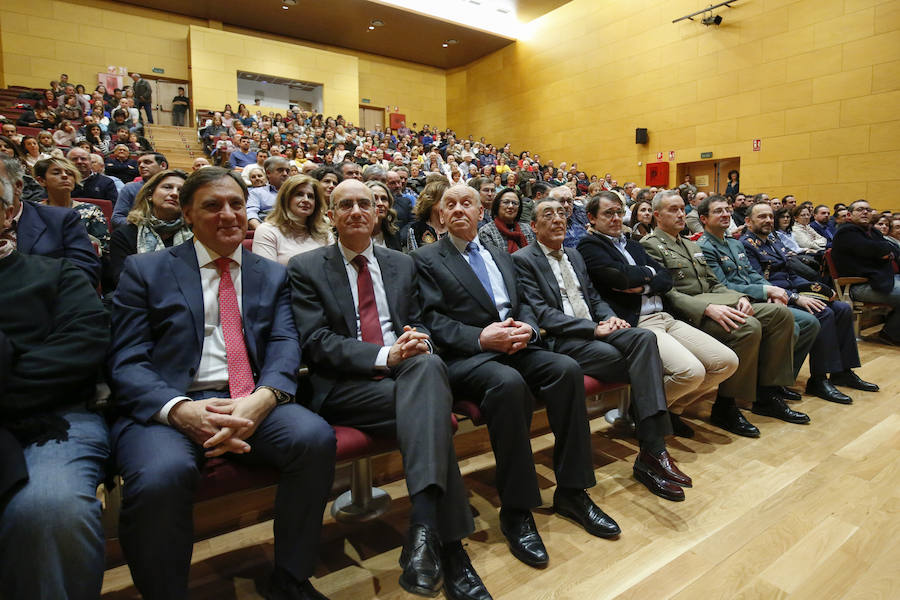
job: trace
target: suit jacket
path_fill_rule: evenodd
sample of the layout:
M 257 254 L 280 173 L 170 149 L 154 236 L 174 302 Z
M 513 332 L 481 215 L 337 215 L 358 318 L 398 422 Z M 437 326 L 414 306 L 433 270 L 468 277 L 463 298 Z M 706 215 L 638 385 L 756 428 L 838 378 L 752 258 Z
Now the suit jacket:
M 626 249 L 635 261 L 636 265 L 630 265 L 622 254 L 605 235 L 593 233 L 586 236 L 580 241 L 577 248 L 583 259 L 594 288 L 599 291 L 619 317 L 625 319 L 634 327 L 639 320 L 642 303 L 642 294 L 633 294 L 614 291 L 644 286 L 650 295 L 663 295 L 672 288 L 672 279 L 667 269 L 649 256 L 639 242 L 632 239 L 627 240 Z
M 117 200 L 118 196 L 118 191 L 113 180 L 109 177 L 98 173 L 94 173 L 82 181 L 75 189 L 72 194 L 72 198 L 82 198 L 103 199 L 108 200 L 114 204 Z
M 889 242 L 874 228 L 865 229 L 852 223 L 846 223 L 837 229 L 832 250 L 833 258 L 839 276 L 848 276 L 865 277 L 869 279 L 869 284 L 874 290 L 884 293 L 890 293 L 894 285 L 894 276 L 891 258 L 894 246 Z
M 589 309 L 593 321 L 564 314 L 562 297 L 558 282 L 547 259 L 537 242 L 519 250 L 512 255 L 516 267 L 518 281 L 524 297 L 534 312 L 539 324 L 551 338 L 548 342 L 552 350 L 553 337 L 577 338 L 592 340 L 597 322 L 606 320 L 616 315 L 608 304 L 604 302 L 594 288 L 588 276 L 584 261 L 578 252 L 570 248 L 563 249 L 571 264 L 581 288 L 582 295 Z
M 185 395 L 196 373 L 200 361 L 204 336 L 204 309 L 200 273 L 193 241 L 158 252 L 132 255 L 126 259 L 113 302 L 112 314 L 113 342 L 111 356 L 111 378 L 121 412 L 141 422 L 148 422 L 172 398 Z M 285 267 L 242 249 L 242 311 L 245 342 L 256 382 L 294 395 L 297 385 L 296 376 L 300 363 L 300 349 L 290 305 L 290 293 Z
M 310 368 L 313 391 L 310 408 L 318 411 L 336 381 L 351 376 L 370 378 L 377 375 L 374 364 L 381 346 L 358 340 L 357 314 L 343 257 L 337 243 L 294 256 L 288 264 L 293 314 L 298 330 L 304 358 Z M 410 257 L 394 250 L 374 246 L 373 251 L 381 271 L 394 331 L 398 337 L 403 334 L 403 325 L 409 325 L 426 334 L 428 330 L 422 323 L 415 264 Z
M 465 259 L 457 249 L 449 235 L 437 242 L 421 247 L 412 254 L 417 266 L 424 321 L 451 373 L 468 370 L 495 358 L 501 353 L 481 350 L 479 339 L 482 329 L 492 323 L 501 321 L 496 306 Z M 528 348 L 536 348 L 540 340 L 538 322 L 530 306 L 523 298 L 516 276 L 516 268 L 509 254 L 487 247 L 502 275 L 511 304 L 508 316 L 531 326 L 536 334 Z
M 24 254 L 33 254 L 56 258 L 65 258 L 81 269 L 89 278 L 93 287 L 99 285 L 101 274 L 101 262 L 92 246 L 86 230 L 78 214 L 73 210 L 36 204 L 27 201 L 22 203 L 22 213 L 17 225 L 17 250 Z
M 674 285 L 663 297 L 671 312 L 695 326 L 699 325 L 709 304 L 720 304 L 734 306 L 744 295 L 729 289 L 718 280 L 708 265 L 701 249 L 696 243 L 685 238 L 680 238 L 681 245 L 671 236 L 658 228 L 650 234 L 641 239 L 640 243 L 651 257 L 668 269 Z
M 399 194 L 393 196 L 393 208 L 397 215 L 396 224 L 399 228 L 398 233 L 398 239 L 403 240 L 407 238 L 409 226 L 414 219 L 412 212 L 413 208 L 412 201 L 407 197 Z

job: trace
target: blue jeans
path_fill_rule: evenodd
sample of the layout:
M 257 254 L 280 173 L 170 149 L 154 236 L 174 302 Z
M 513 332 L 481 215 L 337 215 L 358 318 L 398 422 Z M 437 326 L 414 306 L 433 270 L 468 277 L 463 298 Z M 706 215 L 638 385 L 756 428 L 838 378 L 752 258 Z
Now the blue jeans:
M 865 302 L 884 303 L 893 307 L 892 311 L 887 317 L 883 330 L 883 334 L 887 336 L 892 340 L 900 342 L 900 275 L 895 275 L 893 288 L 889 293 L 874 291 L 869 284 L 859 284 L 851 287 L 851 295 L 854 300 Z
M 96 599 L 100 595 L 104 566 L 104 534 L 101 522 L 101 506 L 96 497 L 96 488 L 104 476 L 105 465 L 110 453 L 108 429 L 103 418 L 80 407 L 57 412 L 70 423 L 69 438 L 66 442 L 50 441 L 41 446 L 33 444 L 23 449 L 30 477 L 25 484 L 5 498 L 0 506 L 0 595 L 4 598 L 25 598 Z

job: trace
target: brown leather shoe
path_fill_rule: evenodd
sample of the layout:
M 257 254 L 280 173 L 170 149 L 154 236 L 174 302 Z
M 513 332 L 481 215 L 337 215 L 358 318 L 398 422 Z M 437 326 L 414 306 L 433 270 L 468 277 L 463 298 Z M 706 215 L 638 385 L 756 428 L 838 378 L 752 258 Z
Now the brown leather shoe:
M 648 470 L 682 487 L 692 487 L 692 479 L 681 471 L 676 465 L 674 461 L 667 451 L 663 450 L 660 454 L 654 455 L 646 451 L 641 451 L 636 461 L 644 464 Z
M 633 470 L 633 474 L 636 480 L 645 485 L 650 492 L 658 496 L 668 500 L 677 502 L 685 500 L 685 495 L 683 489 L 674 483 L 650 470 L 648 466 L 642 462 L 636 460 Z

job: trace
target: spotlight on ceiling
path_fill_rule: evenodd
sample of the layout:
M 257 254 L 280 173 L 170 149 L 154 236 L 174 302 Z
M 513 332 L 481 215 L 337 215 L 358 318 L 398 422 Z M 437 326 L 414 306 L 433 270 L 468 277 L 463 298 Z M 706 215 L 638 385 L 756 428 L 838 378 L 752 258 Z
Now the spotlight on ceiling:
M 442 47 L 446 48 L 450 46 L 451 45 L 455 45 L 459 43 L 459 41 L 451 38 L 446 40 L 442 43 Z
M 723 19 L 720 15 L 710 15 L 703 18 L 701 22 L 706 26 L 715 25 L 717 26 L 721 24 Z
M 296 5 L 297 4 L 297 0 L 282 0 L 282 4 L 281 8 L 284 10 L 288 10 L 291 7 Z
M 705 26 L 716 25 L 721 25 L 723 18 L 719 15 L 712 15 L 712 11 L 717 8 L 723 7 L 734 8 L 730 6 L 739 0 L 727 0 L 716 4 L 710 5 L 706 8 L 699 10 L 695 12 L 678 18 L 672 21 L 674 23 L 684 20 L 694 20 L 694 17 L 702 14 L 706 14 L 701 21 Z

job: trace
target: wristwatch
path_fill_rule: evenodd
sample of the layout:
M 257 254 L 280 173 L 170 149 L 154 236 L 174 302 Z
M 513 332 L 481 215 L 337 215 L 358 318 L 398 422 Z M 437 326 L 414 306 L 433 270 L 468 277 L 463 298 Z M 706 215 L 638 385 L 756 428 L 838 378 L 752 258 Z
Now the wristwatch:
M 276 401 L 277 405 L 287 404 L 293 401 L 293 396 L 285 392 L 270 386 L 258 386 L 257 390 L 258 389 L 266 389 L 270 391 L 274 394 Z
M 792 303 L 796 303 L 800 295 L 796 292 L 790 292 L 789 297 L 789 302 Z

